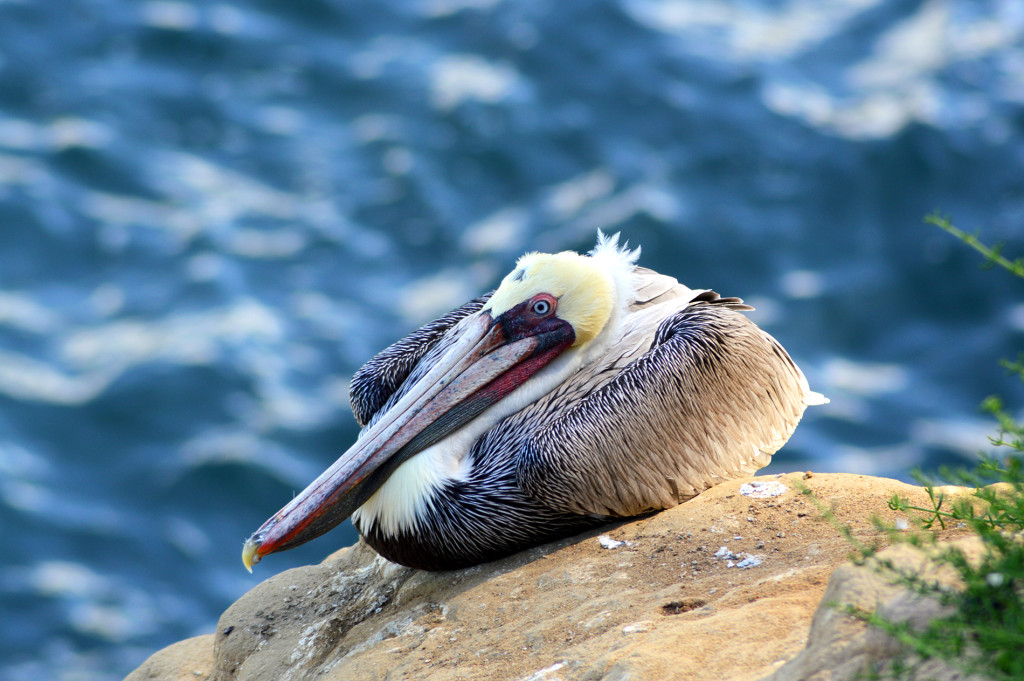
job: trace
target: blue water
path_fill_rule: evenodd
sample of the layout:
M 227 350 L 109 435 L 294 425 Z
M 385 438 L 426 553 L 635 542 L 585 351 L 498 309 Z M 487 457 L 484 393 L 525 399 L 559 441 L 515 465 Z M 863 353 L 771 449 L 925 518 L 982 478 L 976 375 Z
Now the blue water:
M 349 445 L 357 432 L 345 400 L 349 376 L 369 355 L 417 325 L 496 284 L 524 250 L 589 249 L 601 228 L 643 246 L 642 264 L 756 304 L 755 319 L 781 340 L 832 404 L 814 410 L 768 470 L 843 471 L 908 478 L 910 469 L 970 460 L 994 428 L 977 403 L 996 391 L 1019 409 L 1024 392 L 996 363 L 1024 349 L 1023 283 L 979 267 L 979 257 L 921 219 L 935 208 L 1018 256 L 1024 251 L 1024 5 L 1016 0 L 602 0 L 560 3 L 519 0 L 262 1 L 0 0 L 0 678 L 17 681 L 118 679 L 160 646 L 213 629 L 218 613 L 257 581 L 288 567 L 317 560 L 354 538 L 350 526 L 245 573 L 238 558 L 243 539 Z

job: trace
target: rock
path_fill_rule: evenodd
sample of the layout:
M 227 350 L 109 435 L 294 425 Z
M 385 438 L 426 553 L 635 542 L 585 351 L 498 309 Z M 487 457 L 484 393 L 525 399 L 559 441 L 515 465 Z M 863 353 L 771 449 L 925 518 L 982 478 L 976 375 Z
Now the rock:
M 214 638 L 213 633 L 183 640 L 159 651 L 146 660 L 146 662 L 128 676 L 125 681 L 198 681 L 210 678 L 213 669 L 214 655 Z
M 215 636 L 192 639 L 194 659 L 169 654 L 187 641 L 156 654 L 128 678 L 187 678 L 193 670 L 208 669 L 212 681 L 432 679 L 625 681 L 629 679 L 735 680 L 812 678 L 798 675 L 833 661 L 852 669 L 864 660 L 855 653 L 870 643 L 850 643 L 863 633 L 838 613 L 818 607 L 830 575 L 852 554 L 849 545 L 800 489 L 805 486 L 865 543 L 877 538 L 871 518 L 898 519 L 885 503 L 895 492 L 922 506 L 927 498 L 923 489 L 892 480 L 853 475 L 807 475 L 800 473 L 726 482 L 673 509 L 555 542 L 486 565 L 443 573 L 420 572 L 388 563 L 361 542 L 328 557 L 323 563 L 277 574 L 248 592 L 222 615 Z M 778 482 L 787 489 L 777 496 L 762 493 Z M 855 597 L 858 577 L 848 577 L 849 593 Z
M 907 622 L 919 632 L 932 620 L 949 614 L 949 608 L 941 605 L 936 599 L 916 594 L 895 583 L 896 574 L 914 574 L 925 580 L 946 588 L 956 588 L 960 584 L 955 572 L 949 565 L 933 563 L 930 553 L 908 545 L 896 545 L 882 551 L 863 565 L 843 565 L 835 570 L 812 622 L 807 644 L 802 651 L 765 681 L 804 681 L 808 680 L 851 681 L 868 677 L 867 671 L 879 672 L 902 652 L 900 645 L 891 637 L 853 616 L 845 614 L 845 609 L 851 607 L 868 612 L 876 611 L 887 620 L 898 623 Z M 957 681 L 982 680 L 980 676 L 971 676 L 939 660 L 931 660 L 904 678 L 923 681 Z M 952 543 L 970 559 L 977 560 L 982 551 L 981 539 L 970 537 Z

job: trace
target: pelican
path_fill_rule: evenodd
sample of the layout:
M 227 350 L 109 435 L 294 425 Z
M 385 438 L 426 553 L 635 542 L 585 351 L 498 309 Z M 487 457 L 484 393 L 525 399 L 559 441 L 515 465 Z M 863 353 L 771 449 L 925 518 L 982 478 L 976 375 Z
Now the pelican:
M 807 406 L 824 402 L 780 344 L 741 313 L 752 309 L 740 299 L 688 288 L 673 278 L 635 265 L 640 253 L 599 232 L 597 246 L 585 256 L 573 252 L 524 254 L 494 292 L 474 299 L 386 348 L 354 374 L 349 399 L 362 431 L 352 447 L 244 543 L 242 560 L 248 570 L 267 554 L 297 546 L 323 534 L 350 516 L 364 540 L 385 559 L 418 569 L 446 570 L 479 564 L 613 520 L 672 507 L 725 480 L 752 475 L 789 439 Z

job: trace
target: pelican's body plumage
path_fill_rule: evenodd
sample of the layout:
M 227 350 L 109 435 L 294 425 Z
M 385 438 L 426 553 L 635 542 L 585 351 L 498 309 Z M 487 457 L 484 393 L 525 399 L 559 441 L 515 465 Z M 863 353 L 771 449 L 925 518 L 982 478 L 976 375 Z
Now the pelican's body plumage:
M 671 507 L 722 481 L 752 474 L 789 438 L 808 405 L 822 402 L 780 344 L 746 318 L 741 300 L 683 286 L 674 279 L 634 265 L 639 252 L 617 247 L 617 238 L 602 238 L 591 254 L 527 254 L 495 292 L 475 299 L 385 349 L 355 373 L 350 389 L 353 412 L 364 429 L 359 441 L 310 487 L 269 521 L 247 542 L 243 557 L 247 566 L 265 554 L 310 540 L 350 515 L 361 535 L 381 555 L 400 564 L 431 570 L 452 569 L 491 560 L 606 521 Z

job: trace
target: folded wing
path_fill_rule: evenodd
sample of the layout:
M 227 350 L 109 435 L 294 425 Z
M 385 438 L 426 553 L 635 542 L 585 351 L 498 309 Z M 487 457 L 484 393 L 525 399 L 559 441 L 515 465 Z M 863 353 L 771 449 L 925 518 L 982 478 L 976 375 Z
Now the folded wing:
M 580 514 L 628 516 L 675 505 L 724 480 L 748 475 L 767 464 L 772 454 L 790 437 L 811 397 L 805 378 L 783 348 L 770 336 L 740 313 L 751 308 L 735 298 L 722 298 L 710 291 L 694 291 L 650 271 L 637 271 L 643 282 L 624 322 L 621 342 L 611 344 L 609 354 L 585 367 L 553 393 L 501 424 L 531 433 L 518 455 L 517 470 L 520 486 L 535 499 L 553 508 Z

